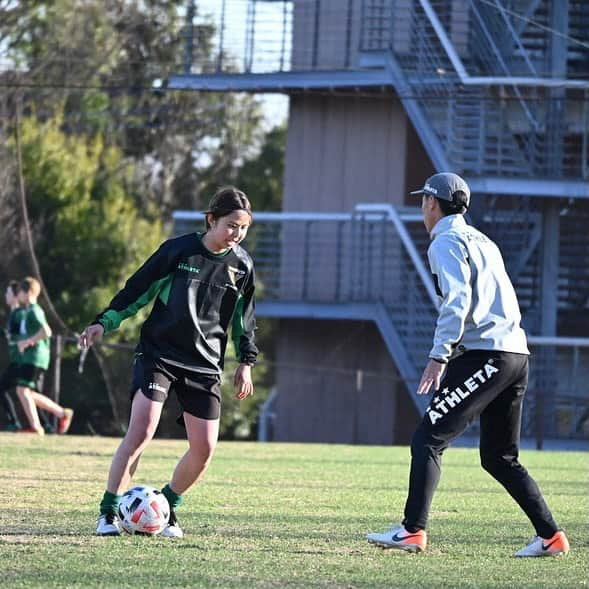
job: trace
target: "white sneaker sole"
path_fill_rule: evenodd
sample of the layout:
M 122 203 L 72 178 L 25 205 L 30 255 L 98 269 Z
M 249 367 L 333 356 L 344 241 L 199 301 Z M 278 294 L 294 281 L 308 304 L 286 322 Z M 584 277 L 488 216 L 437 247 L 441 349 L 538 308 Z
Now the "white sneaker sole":
M 409 545 L 403 544 L 397 544 L 387 543 L 383 541 L 368 539 L 368 542 L 381 548 L 385 550 L 390 549 L 394 549 L 412 553 L 419 553 L 424 551 L 421 546 L 410 544 Z
M 535 558 L 558 557 L 564 557 L 569 553 L 562 551 L 556 552 L 546 552 L 538 554 L 515 554 L 514 556 L 517 558 Z
M 181 528 L 174 527 L 175 529 L 171 530 L 168 528 L 166 528 L 161 532 L 161 536 L 174 539 L 180 539 L 184 537 L 184 533 L 182 529 Z

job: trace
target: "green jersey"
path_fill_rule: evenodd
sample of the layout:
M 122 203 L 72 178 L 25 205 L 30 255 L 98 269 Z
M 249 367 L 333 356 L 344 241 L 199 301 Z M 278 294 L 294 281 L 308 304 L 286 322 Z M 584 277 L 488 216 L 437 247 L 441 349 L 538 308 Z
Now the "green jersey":
M 22 313 L 22 308 L 18 307 L 11 310 L 9 314 L 5 330 L 8 346 L 9 359 L 10 363 L 20 363 L 20 358 L 21 356 L 18 350 L 17 342 L 19 338 L 20 328 L 20 321 Z
M 36 303 L 21 309 L 20 321 L 19 340 L 28 338 L 38 333 L 40 329 L 47 325 L 47 321 L 43 309 Z M 28 347 L 20 357 L 20 363 L 33 365 L 44 370 L 48 369 L 50 361 L 50 338 L 44 338 L 36 343 L 34 346 Z

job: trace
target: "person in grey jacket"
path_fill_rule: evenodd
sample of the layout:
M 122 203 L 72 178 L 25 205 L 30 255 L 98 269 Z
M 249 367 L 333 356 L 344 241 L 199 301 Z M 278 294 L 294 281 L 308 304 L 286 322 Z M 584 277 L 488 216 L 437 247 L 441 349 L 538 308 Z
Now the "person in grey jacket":
M 427 543 L 426 527 L 431 503 L 441 474 L 441 458 L 446 447 L 480 417 L 480 463 L 509 493 L 528 517 L 537 533 L 529 545 L 517 552 L 515 556 L 560 556 L 569 552 L 569 544 L 565 534 L 557 525 L 536 483 L 518 460 L 523 399 L 527 387 L 529 353 L 516 295 L 497 245 L 484 234 L 467 224 L 463 216 L 470 204 L 470 188 L 461 177 L 452 173 L 438 173 L 429 178 L 422 189 L 410 193 L 421 196 L 424 224 L 431 238 L 428 257 L 440 305 L 432 348 L 416 394 L 427 394 L 433 386 L 434 395 L 412 440 L 409 490 L 402 524 L 382 533 L 367 534 L 368 541 L 381 547 L 416 552 L 425 550 Z

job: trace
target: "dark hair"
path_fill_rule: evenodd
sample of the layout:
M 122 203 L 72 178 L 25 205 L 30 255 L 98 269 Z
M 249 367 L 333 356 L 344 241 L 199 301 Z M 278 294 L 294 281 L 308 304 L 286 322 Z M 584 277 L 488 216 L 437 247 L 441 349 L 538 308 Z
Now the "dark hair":
M 452 195 L 452 201 L 448 201 L 443 199 L 437 199 L 441 210 L 444 216 L 456 214 L 464 214 L 467 210 L 468 197 L 466 193 L 460 190 L 457 190 Z
M 13 296 L 17 296 L 20 289 L 18 281 L 13 280 L 8 283 L 7 288 L 12 292 Z
M 252 219 L 253 216 L 250 203 L 245 193 L 233 186 L 226 186 L 221 188 L 215 193 L 210 202 L 208 208 L 205 212 L 205 218 L 206 228 L 209 229 L 210 225 L 208 218 L 209 215 L 216 219 L 226 216 L 237 210 L 243 210 L 248 213 Z

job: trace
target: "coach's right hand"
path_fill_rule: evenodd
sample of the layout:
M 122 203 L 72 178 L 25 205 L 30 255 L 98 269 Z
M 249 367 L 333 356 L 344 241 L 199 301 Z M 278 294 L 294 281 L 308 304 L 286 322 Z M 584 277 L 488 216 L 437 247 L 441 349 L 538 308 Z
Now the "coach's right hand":
M 79 346 L 83 349 L 87 349 L 91 347 L 95 341 L 101 339 L 104 333 L 104 328 L 102 325 L 97 323 L 89 326 L 83 331 L 79 338 Z

